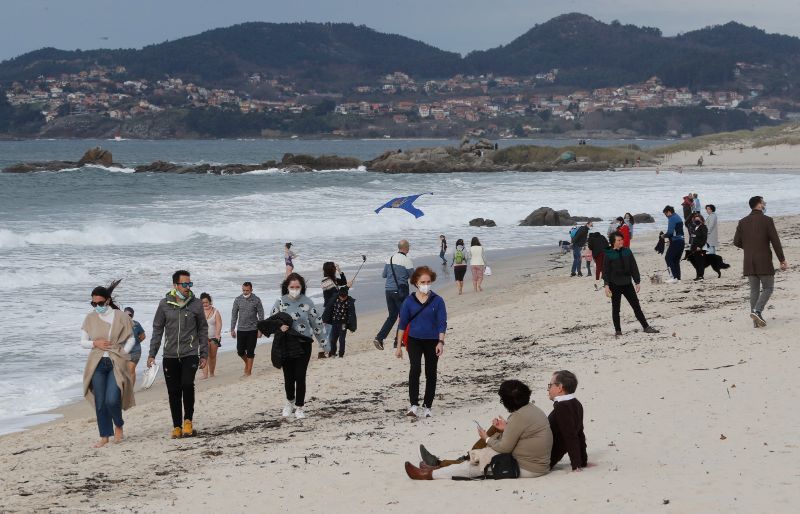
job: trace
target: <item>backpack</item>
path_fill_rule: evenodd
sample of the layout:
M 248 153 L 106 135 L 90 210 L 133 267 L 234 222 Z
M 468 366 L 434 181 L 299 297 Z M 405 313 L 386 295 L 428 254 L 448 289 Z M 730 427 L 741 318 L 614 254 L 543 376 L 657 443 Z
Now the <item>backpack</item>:
M 520 469 L 517 460 L 509 453 L 504 454 L 499 454 L 494 456 L 484 470 L 484 475 L 487 479 L 490 475 L 494 480 L 507 479 L 515 479 L 520 477 Z
M 457 248 L 454 255 L 454 264 L 458 265 L 462 264 L 466 261 L 463 249 L 459 249 Z

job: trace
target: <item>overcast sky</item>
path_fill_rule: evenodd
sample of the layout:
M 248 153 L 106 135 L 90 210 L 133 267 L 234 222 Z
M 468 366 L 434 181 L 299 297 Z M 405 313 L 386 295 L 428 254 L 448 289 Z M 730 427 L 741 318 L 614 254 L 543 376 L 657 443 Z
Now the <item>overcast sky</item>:
M 246 21 L 329 21 L 365 24 L 379 31 L 401 34 L 444 49 L 464 53 L 476 49 L 485 49 L 507 43 L 533 26 L 565 12 L 582 12 L 606 22 L 617 19 L 624 23 L 660 27 L 666 36 L 733 20 L 774 32 L 800 36 L 800 0 L 673 0 L 669 1 L 637 0 L 274 0 L 0 0 L 0 61 L 40 48 L 50 46 L 64 49 L 127 48 L 156 43 Z

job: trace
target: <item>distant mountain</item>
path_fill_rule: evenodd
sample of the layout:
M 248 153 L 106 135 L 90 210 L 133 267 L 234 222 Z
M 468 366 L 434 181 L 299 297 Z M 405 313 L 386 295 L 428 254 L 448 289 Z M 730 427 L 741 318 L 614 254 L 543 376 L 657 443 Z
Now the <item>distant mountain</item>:
M 48 48 L 28 53 L 0 64 L 0 81 L 32 79 L 42 74 L 54 74 L 85 69 L 87 64 L 124 65 L 131 76 L 146 78 L 180 77 L 206 84 L 240 82 L 248 75 L 256 72 L 288 75 L 301 81 L 354 83 L 360 80 L 373 80 L 377 75 L 400 70 L 416 76 L 445 76 L 458 72 L 461 56 L 402 36 L 381 33 L 367 27 L 341 23 L 259 23 L 241 24 L 209 31 L 196 35 L 145 47 L 140 50 L 110 50 L 66 51 Z
M 136 49 L 69 51 L 45 48 L 0 63 L 0 84 L 47 75 L 84 70 L 93 64 L 126 66 L 130 78 L 160 79 L 166 76 L 178 77 L 204 85 L 235 87 L 244 84 L 249 74 L 257 73 L 287 76 L 301 87 L 326 91 L 347 89 L 359 83 L 373 83 L 382 74 L 401 71 L 418 78 L 446 78 L 458 73 L 483 74 L 531 75 L 558 68 L 557 85 L 590 88 L 638 82 L 655 75 L 671 86 L 702 87 L 725 85 L 734 81 L 735 62 L 765 63 L 781 70 L 780 74 L 766 74 L 772 91 L 791 91 L 800 76 L 800 38 L 766 32 L 734 22 L 693 31 L 674 37 L 664 37 L 657 28 L 601 22 L 587 15 L 572 13 L 559 16 L 535 27 L 506 45 L 487 50 L 474 51 L 464 57 L 403 36 L 381 33 L 367 27 L 341 23 L 248 23 L 212 30 L 196 35 Z

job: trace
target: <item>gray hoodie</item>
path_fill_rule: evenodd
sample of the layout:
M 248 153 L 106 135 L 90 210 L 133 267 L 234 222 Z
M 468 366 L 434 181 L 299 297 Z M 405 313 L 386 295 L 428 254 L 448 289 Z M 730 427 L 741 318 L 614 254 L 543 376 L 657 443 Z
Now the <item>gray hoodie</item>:
M 193 294 L 185 301 L 178 298 L 173 288 L 160 302 L 154 317 L 152 336 L 150 344 L 149 357 L 156 357 L 160 348 L 163 336 L 164 342 L 163 358 L 177 358 L 195 355 L 206 359 L 208 352 L 208 325 L 201 302 Z
M 231 331 L 236 330 L 238 318 L 238 331 L 256 331 L 258 321 L 264 320 L 264 310 L 260 298 L 253 294 L 246 298 L 243 294 L 239 296 L 234 300 L 231 320 Z

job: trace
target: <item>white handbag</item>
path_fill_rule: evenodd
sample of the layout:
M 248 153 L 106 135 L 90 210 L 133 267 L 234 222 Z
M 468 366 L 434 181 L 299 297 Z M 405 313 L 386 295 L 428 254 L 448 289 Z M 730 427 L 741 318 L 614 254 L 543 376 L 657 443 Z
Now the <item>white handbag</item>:
M 486 265 L 484 271 L 484 275 L 487 276 L 491 276 L 492 274 L 492 270 L 490 266 Z

